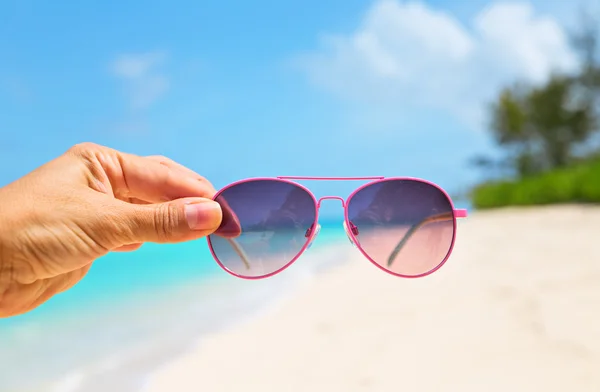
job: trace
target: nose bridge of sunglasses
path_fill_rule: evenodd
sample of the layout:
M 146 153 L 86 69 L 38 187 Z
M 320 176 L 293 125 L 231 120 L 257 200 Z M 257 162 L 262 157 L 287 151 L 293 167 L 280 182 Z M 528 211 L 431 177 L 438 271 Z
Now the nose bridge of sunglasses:
M 309 241 L 308 245 L 306 249 L 309 250 L 312 245 L 315 239 L 319 233 L 321 228 L 320 224 L 317 223 L 315 227 L 314 225 L 307 230 L 305 236 L 306 238 L 310 238 Z M 314 228 L 314 230 L 313 231 L 313 226 Z
M 349 230 L 348 226 L 344 220 L 343 224 L 344 230 L 346 234 L 348 239 L 353 246 L 356 247 L 356 243 L 353 240 L 350 234 L 350 230 Z M 358 231 L 355 226 L 351 223 L 352 227 L 352 231 L 354 235 L 358 235 Z
M 345 201 L 342 197 L 338 196 L 324 196 L 319 198 L 317 204 L 317 208 L 320 208 L 321 206 L 322 201 L 327 200 L 338 200 L 342 203 L 342 207 L 345 208 Z

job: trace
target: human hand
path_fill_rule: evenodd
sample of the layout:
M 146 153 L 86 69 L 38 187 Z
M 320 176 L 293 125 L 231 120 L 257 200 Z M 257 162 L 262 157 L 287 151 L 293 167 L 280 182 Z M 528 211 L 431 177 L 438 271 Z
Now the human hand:
M 129 251 L 137 249 L 145 242 L 170 243 L 194 240 L 210 234 L 218 228 L 223 217 L 219 204 L 211 200 L 216 192 L 210 182 L 192 171 L 164 157 L 140 157 L 90 143 L 73 146 L 64 154 L 16 181 L 0 189 L 0 317 L 8 317 L 32 310 L 53 296 L 70 288 L 84 277 L 94 260 L 112 251 Z

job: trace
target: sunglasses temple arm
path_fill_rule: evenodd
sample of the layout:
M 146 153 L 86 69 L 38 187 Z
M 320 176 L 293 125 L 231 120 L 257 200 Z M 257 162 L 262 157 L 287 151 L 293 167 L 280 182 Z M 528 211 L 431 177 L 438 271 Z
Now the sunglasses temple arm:
M 389 267 L 392 265 L 400 251 L 416 231 L 426 224 L 445 221 L 452 220 L 454 215 L 451 211 L 450 213 L 444 213 L 428 217 L 417 223 L 411 226 L 410 228 L 396 246 L 391 253 L 387 261 L 387 266 Z
M 232 238 L 227 238 L 228 241 L 240 258 L 248 270 L 249 268 L 250 270 L 250 264 L 248 258 L 246 254 L 240 245 Z

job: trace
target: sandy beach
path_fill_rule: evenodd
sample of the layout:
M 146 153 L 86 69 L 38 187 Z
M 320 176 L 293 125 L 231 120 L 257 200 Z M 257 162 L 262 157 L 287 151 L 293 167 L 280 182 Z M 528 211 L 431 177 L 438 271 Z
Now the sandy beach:
M 153 375 L 146 390 L 151 392 L 192 391 L 258 391 L 262 392 L 301 391 L 402 391 L 421 392 L 458 391 L 463 392 L 600 391 L 600 211 L 598 207 L 564 206 L 514 209 L 475 213 L 459 222 L 455 251 L 445 266 L 429 277 L 417 279 L 400 279 L 384 273 L 364 259 L 349 243 L 340 247 L 339 256 L 349 261 L 325 272 L 304 285 L 290 298 L 259 317 L 208 337 L 195 349 L 167 364 Z M 285 274 L 295 273 L 292 267 Z

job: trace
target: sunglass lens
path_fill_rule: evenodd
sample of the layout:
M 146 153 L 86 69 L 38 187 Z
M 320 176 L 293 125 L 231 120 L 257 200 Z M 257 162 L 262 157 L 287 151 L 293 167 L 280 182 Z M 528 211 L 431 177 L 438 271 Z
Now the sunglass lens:
M 208 240 L 215 257 L 224 268 L 236 275 L 243 277 L 263 277 L 279 271 L 299 256 L 308 243 L 313 234 L 317 212 L 315 199 L 311 194 L 299 185 L 285 181 L 271 180 L 250 180 L 227 187 L 217 196 L 216 201 L 221 205 L 223 212 L 223 220 L 218 230 L 209 236 Z
M 348 225 L 357 244 L 370 259 L 381 267 L 398 275 L 412 277 L 425 275 L 434 271 L 442 265 L 448 257 L 454 241 L 455 229 L 455 220 L 452 204 L 446 193 L 436 186 L 423 181 L 403 179 L 377 182 L 361 189 L 352 196 L 348 203 Z

